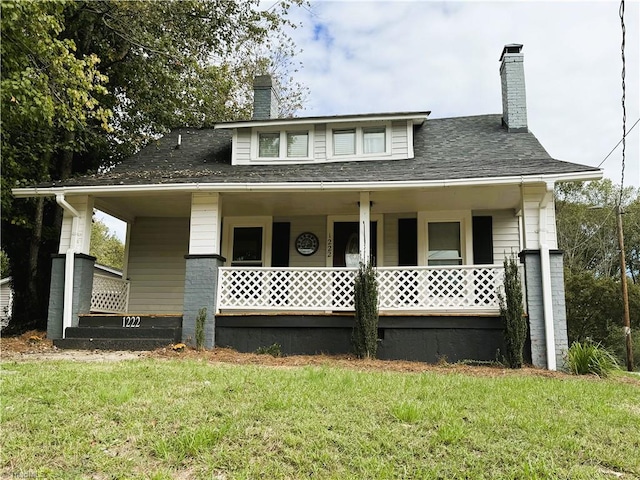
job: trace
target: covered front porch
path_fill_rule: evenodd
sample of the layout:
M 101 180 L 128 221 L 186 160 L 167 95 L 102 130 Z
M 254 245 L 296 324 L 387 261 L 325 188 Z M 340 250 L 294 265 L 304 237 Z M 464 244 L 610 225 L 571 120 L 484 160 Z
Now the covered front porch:
M 345 188 L 305 191 L 277 186 L 281 190 L 209 191 L 176 190 L 160 193 L 139 191 L 64 197 L 80 215 L 64 214 L 69 224 L 69 241 L 82 234 L 82 216 L 96 208 L 127 221 L 128 228 L 124 277 L 116 287 L 93 283 L 90 311 L 108 311 L 130 316 L 179 314 L 183 317 L 182 340 L 194 342 L 196 317 L 206 308 L 206 346 L 225 345 L 231 328 L 236 347 L 244 335 L 265 342 L 272 338 L 296 339 L 313 346 L 315 338 L 331 338 L 331 328 L 342 328 L 337 345 L 344 345 L 353 315 L 353 279 L 359 262 L 373 262 L 378 275 L 381 322 L 381 334 L 394 355 L 413 342 L 447 344 L 448 351 L 465 352 L 480 337 L 495 350 L 499 349 L 502 326 L 499 317 L 498 293 L 503 279 L 502 260 L 535 242 L 540 223 L 540 198 L 549 190 L 544 186 L 503 185 L 467 185 L 357 191 Z M 554 226 L 553 217 L 548 215 L 543 222 L 549 231 Z M 321 341 L 315 351 L 329 351 Z M 492 341 L 482 336 L 490 329 Z

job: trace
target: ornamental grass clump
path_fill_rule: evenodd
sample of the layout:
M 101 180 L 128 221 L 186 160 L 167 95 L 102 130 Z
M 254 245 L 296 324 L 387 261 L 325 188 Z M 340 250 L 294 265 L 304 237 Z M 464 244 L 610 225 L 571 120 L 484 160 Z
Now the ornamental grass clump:
M 500 312 L 505 324 L 504 336 L 506 351 L 506 362 L 510 368 L 521 368 L 523 364 L 523 354 L 524 344 L 526 340 L 527 328 L 526 318 L 524 314 L 522 286 L 517 263 L 514 256 L 512 255 L 504 260 L 504 293 L 499 292 L 499 298 Z
M 614 370 L 618 369 L 619 366 L 614 356 L 605 348 L 599 343 L 595 343 L 589 339 L 583 342 L 574 342 L 568 350 L 568 362 L 571 373 L 578 375 L 587 375 L 592 374 L 601 377 L 606 377 Z
M 375 358 L 377 350 L 378 314 L 378 286 L 377 275 L 373 267 L 370 263 L 365 264 L 361 262 L 355 279 L 354 290 L 355 316 L 355 321 L 352 336 L 352 342 L 355 354 L 360 358 Z

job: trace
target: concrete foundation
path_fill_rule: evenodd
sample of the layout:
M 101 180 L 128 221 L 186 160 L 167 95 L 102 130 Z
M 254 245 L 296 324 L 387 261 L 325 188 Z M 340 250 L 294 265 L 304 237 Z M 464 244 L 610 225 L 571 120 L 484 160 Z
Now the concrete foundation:
M 453 362 L 463 360 L 494 361 L 504 354 L 503 323 L 499 317 L 428 317 L 380 316 L 378 358 L 385 359 L 400 359 L 435 363 L 442 360 Z M 320 353 L 343 354 L 351 352 L 351 335 L 353 327 L 353 318 L 349 316 L 257 316 L 249 315 L 245 316 L 218 316 L 216 327 L 216 346 L 231 347 L 243 352 L 250 352 L 279 343 L 283 354 L 315 354 Z

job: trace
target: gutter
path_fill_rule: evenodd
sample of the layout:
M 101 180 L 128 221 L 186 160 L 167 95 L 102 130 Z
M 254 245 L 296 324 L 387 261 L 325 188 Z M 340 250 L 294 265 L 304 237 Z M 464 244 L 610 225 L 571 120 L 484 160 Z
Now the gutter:
M 472 186 L 505 185 L 517 185 L 561 182 L 566 181 L 586 181 L 602 179 L 603 170 L 542 175 L 456 179 L 448 180 L 365 182 L 289 182 L 267 183 L 202 183 L 198 182 L 136 185 L 74 186 L 16 188 L 11 191 L 16 198 L 62 195 L 64 200 L 64 195 L 103 194 L 108 194 L 112 195 L 125 193 L 138 194 L 157 192 L 184 192 L 188 193 L 199 192 L 269 192 L 278 191 L 297 192 L 320 191 L 383 191 L 407 188 L 421 189 Z
M 75 254 L 75 246 L 77 239 L 77 223 L 80 215 L 78 211 L 66 201 L 63 194 L 56 194 L 56 201 L 61 208 L 72 215 L 71 238 L 70 246 L 67 250 L 65 254 L 64 294 L 63 299 L 62 338 L 66 338 L 66 329 L 72 326 L 73 286 L 74 280 Z
M 548 182 L 544 193 L 539 204 L 539 242 L 541 269 L 542 291 L 543 310 L 545 333 L 547 368 L 550 370 L 557 370 L 555 343 L 554 319 L 553 310 L 553 301 L 551 285 L 551 272 L 549 248 L 547 242 L 547 211 L 548 205 L 553 196 L 554 188 L 554 182 Z

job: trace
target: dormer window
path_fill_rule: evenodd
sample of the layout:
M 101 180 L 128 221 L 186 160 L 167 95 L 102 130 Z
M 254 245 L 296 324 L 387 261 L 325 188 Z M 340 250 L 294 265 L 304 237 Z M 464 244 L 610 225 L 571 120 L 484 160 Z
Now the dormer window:
M 326 139 L 331 142 L 330 156 L 337 160 L 350 159 L 356 157 L 365 158 L 368 156 L 386 156 L 391 154 L 389 147 L 390 143 L 388 138 L 391 134 L 391 127 L 390 123 L 386 122 L 384 124 L 361 126 L 355 126 L 348 128 L 343 128 L 330 126 L 331 135 Z
M 373 128 L 363 128 L 363 150 L 365 154 L 382 153 L 386 151 L 386 129 L 383 127 L 377 127 Z
M 287 132 L 287 158 L 300 157 L 308 157 L 309 143 L 309 135 L 307 131 L 303 132 Z
M 279 157 L 280 141 L 280 132 L 271 132 L 267 133 L 259 133 L 259 157 L 264 158 L 275 158 Z
M 308 130 L 296 131 L 279 131 L 257 132 L 257 158 L 268 160 L 307 159 L 309 156 L 309 150 L 310 136 Z
M 334 155 L 354 155 L 356 152 L 356 129 L 344 129 L 342 130 L 333 130 L 333 137 Z

